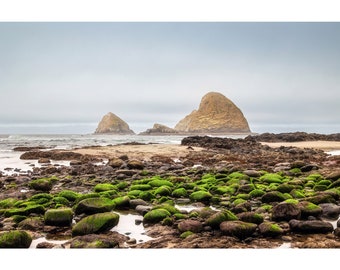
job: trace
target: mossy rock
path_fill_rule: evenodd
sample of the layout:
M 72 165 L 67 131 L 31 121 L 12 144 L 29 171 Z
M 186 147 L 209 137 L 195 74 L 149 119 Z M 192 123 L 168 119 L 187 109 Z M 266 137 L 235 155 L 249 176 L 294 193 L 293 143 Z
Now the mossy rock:
M 281 202 L 273 207 L 272 210 L 272 219 L 278 221 L 288 221 L 292 219 L 300 219 L 301 215 L 301 210 L 297 204 L 293 203 Z
M 30 181 L 28 185 L 29 185 L 29 187 L 37 191 L 49 192 L 52 188 L 53 187 L 53 183 L 50 179 L 46 178 L 40 178 L 42 179 L 38 179 Z
M 44 217 L 45 223 L 46 225 L 59 226 L 70 226 L 72 222 L 73 216 L 74 214 L 72 209 L 70 208 L 59 208 L 57 209 L 50 209 L 46 211 Z
M 154 199 L 156 197 L 149 191 L 143 191 L 139 193 L 138 198 L 139 198 L 146 201 L 150 201 Z
M 194 233 L 190 231 L 187 231 L 180 234 L 180 236 L 181 239 L 184 239 L 192 235 L 194 235 Z
M 70 206 L 71 204 L 71 202 L 64 197 L 61 197 L 57 196 L 53 198 L 52 201 L 54 203 L 57 205 L 59 205 Z
M 123 196 L 116 198 L 112 200 L 113 204 L 114 204 L 116 209 L 128 209 L 130 206 L 130 198 L 127 196 Z
M 169 186 L 164 186 L 166 185 L 162 186 L 161 186 L 155 189 L 157 190 L 154 191 L 154 195 L 156 196 L 158 195 L 163 196 L 167 196 L 171 195 L 172 190 L 171 189 Z
M 238 219 L 245 222 L 257 224 L 261 224 L 264 220 L 264 218 L 261 214 L 254 212 L 244 212 L 236 215 Z
M 60 192 L 57 195 L 57 196 L 66 198 L 68 201 L 73 202 L 77 200 L 80 196 L 80 194 L 71 190 L 64 190 Z
M 277 237 L 281 236 L 284 232 L 282 228 L 277 224 L 272 222 L 267 222 L 267 221 L 262 223 L 258 226 L 260 234 L 266 237 Z
M 281 175 L 272 173 L 266 173 L 266 174 L 260 177 L 259 180 L 266 183 L 274 183 L 281 184 L 283 181 L 283 177 Z
M 101 183 L 97 184 L 94 188 L 95 193 L 96 192 L 100 192 L 112 190 L 117 190 L 117 187 L 109 183 Z
M 95 234 L 107 231 L 111 229 L 118 224 L 119 220 L 119 215 L 115 213 L 111 212 L 105 212 L 103 213 L 93 214 L 82 219 L 72 227 L 72 236 L 84 235 L 89 234 Z
M 186 214 L 180 213 L 177 213 L 173 214 L 173 215 L 176 220 L 185 219 L 188 217 Z
M 290 169 L 289 171 L 292 175 L 296 176 L 300 176 L 302 173 L 300 168 L 292 168 L 294 169 Z
M 191 192 L 190 196 L 189 196 L 192 201 L 205 202 L 209 201 L 212 197 L 212 194 L 210 192 L 206 191 L 197 191 L 192 193 Z
M 224 210 L 211 215 L 205 222 L 205 224 L 213 228 L 213 229 L 217 229 L 223 221 L 227 221 L 238 220 L 237 216 L 232 213 L 232 212 L 228 210 Z
M 27 216 L 19 215 L 15 215 L 11 216 L 12 220 L 16 223 L 17 223 L 17 224 L 26 219 L 27 219 Z
M 166 203 L 163 204 L 159 205 L 158 205 L 152 208 L 152 210 L 157 209 L 165 209 L 169 212 L 170 212 L 171 215 L 178 213 L 180 213 L 180 210 L 174 206 L 170 204 Z
M 333 197 L 332 195 L 325 193 L 324 194 L 320 194 L 313 196 L 305 198 L 305 200 L 306 200 L 313 203 L 317 205 L 323 203 L 336 203 L 336 201 Z
M 129 188 L 129 184 L 127 182 L 123 181 L 121 182 L 119 182 L 116 186 L 118 190 L 123 190 L 127 188 L 128 186 Z
M 30 234 L 29 235 L 26 231 L 20 230 L 12 230 L 14 231 L 2 232 L 0 234 L 0 248 L 29 248 L 32 242 L 32 238 Z
M 103 197 L 111 199 L 115 198 L 119 194 L 117 190 L 107 190 L 109 191 L 105 191 L 99 192 L 100 197 Z
M 296 186 L 291 184 L 284 183 L 282 184 L 278 186 L 277 186 L 276 190 L 282 193 L 288 193 L 295 188 L 296 188 Z
M 340 179 L 339 179 L 335 181 L 330 184 L 329 187 L 330 188 L 340 187 Z
M 9 209 L 4 212 L 4 216 L 7 217 L 9 217 L 15 215 L 19 215 L 28 216 L 31 214 L 43 214 L 45 213 L 45 209 L 43 206 L 39 205 L 28 205 L 27 207 L 23 208 L 19 208 Z
M 307 218 L 310 216 L 318 217 L 322 215 L 323 211 L 321 207 L 311 202 L 307 201 L 302 201 L 297 205 L 300 207 L 301 211 L 301 217 L 303 218 Z
M 176 198 L 178 198 L 187 197 L 188 195 L 188 193 L 186 189 L 184 188 L 177 188 L 179 189 L 175 189 L 172 193 L 171 195 Z
M 47 202 L 48 202 L 53 199 L 53 195 L 52 195 L 48 193 L 38 193 L 40 194 L 36 194 L 32 196 L 27 200 L 29 201 L 33 201 L 38 204 L 43 204 Z
M 316 191 L 324 191 L 328 189 L 328 186 L 319 184 L 315 184 L 313 188 L 315 192 Z
M 257 226 L 256 224 L 235 220 L 237 221 L 225 221 L 220 224 L 220 229 L 222 233 L 222 234 L 236 237 L 240 239 L 244 239 L 249 237 L 253 235 L 255 233 Z
M 249 194 L 251 198 L 257 198 L 263 196 L 266 192 L 260 189 L 256 189 L 252 190 Z
M 83 214 L 81 213 L 88 214 L 88 215 L 97 213 L 108 212 L 114 209 L 115 205 L 113 201 L 107 198 L 100 197 L 98 198 L 88 198 L 81 201 L 74 207 L 74 210 L 76 214 Z
M 236 206 L 244 203 L 248 201 L 246 200 L 241 198 L 237 198 L 239 199 L 236 199 L 233 201 L 233 205 Z
M 137 185 L 133 185 L 130 187 L 130 191 L 137 190 L 145 191 L 153 189 L 152 188 L 152 186 L 148 184 L 135 184 Z
M 238 172 L 232 172 L 234 173 L 230 173 L 227 177 L 229 179 L 239 179 L 237 180 L 244 179 L 249 179 L 249 176 L 245 175 L 244 173 Z
M 279 202 L 284 201 L 286 199 L 284 195 L 281 192 L 277 191 L 271 191 L 269 192 L 268 192 L 261 197 L 261 201 L 264 203 Z
M 43 229 L 45 224 L 44 223 L 44 219 L 41 217 L 28 217 L 18 223 L 17 228 L 17 229 L 22 230 L 34 231 L 41 232 Z
M 18 200 L 13 198 L 6 198 L 8 199 L 0 200 L 0 209 L 4 209 L 11 208 L 15 205 L 16 202 L 17 204 Z
M 139 197 L 139 194 L 143 191 L 139 190 L 133 190 L 128 192 L 127 191 L 127 196 L 131 197 L 130 198 L 130 199 L 134 199 Z
M 303 191 L 295 189 L 294 189 L 292 190 L 291 190 L 289 194 L 294 198 L 296 199 L 300 199 L 305 198 L 305 196 L 303 192 Z
M 173 187 L 174 185 L 173 183 L 167 180 L 160 179 L 157 179 L 153 180 L 147 183 L 151 186 L 154 187 L 166 186 Z
M 171 214 L 168 210 L 160 208 L 161 209 L 155 209 L 148 212 L 144 215 L 143 219 L 143 223 L 152 223 L 152 224 L 160 222 L 165 218 L 171 216 Z
M 85 194 L 80 194 L 80 196 L 76 199 L 75 204 L 77 204 L 81 201 L 85 199 L 94 198 L 99 198 L 100 196 L 100 194 L 98 193 L 87 193 Z
M 318 173 L 313 173 L 315 174 L 311 174 L 305 178 L 308 182 L 309 181 L 317 182 L 324 179 L 322 175 Z
M 78 248 L 76 249 L 83 248 L 89 249 L 100 248 L 100 249 L 107 248 L 119 248 L 119 242 L 116 238 L 106 237 L 105 235 L 95 234 L 91 234 L 87 235 L 77 236 L 70 240 L 70 247 L 71 249 Z
M 236 190 L 235 188 L 228 186 L 217 186 L 213 191 L 213 193 L 220 195 L 228 194 L 231 195 L 235 194 Z

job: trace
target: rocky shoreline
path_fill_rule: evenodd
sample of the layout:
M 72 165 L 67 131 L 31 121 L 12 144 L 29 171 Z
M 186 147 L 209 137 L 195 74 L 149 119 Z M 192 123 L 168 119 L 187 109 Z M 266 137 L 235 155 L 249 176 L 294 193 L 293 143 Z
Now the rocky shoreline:
M 283 147 L 274 148 L 261 144 L 262 139 L 280 140 L 298 138 L 313 140 L 315 134 L 279 134 L 266 136 L 248 136 L 244 139 L 233 139 L 204 136 L 193 136 L 182 139 L 181 148 L 186 148 L 178 160 L 167 154 L 150 153 L 147 160 L 143 154 L 133 157 L 123 152 L 93 154 L 82 154 L 77 149 L 70 151 L 23 148 L 22 159 L 39 159 L 44 166 L 33 168 L 31 173 L 0 177 L 0 248 L 28 248 L 34 239 L 44 237 L 48 239 L 66 239 L 63 244 L 54 244 L 47 241 L 39 243 L 35 248 L 134 248 L 138 249 L 153 248 L 277 248 L 286 244 L 293 248 L 340 248 L 340 157 L 327 154 L 321 150 L 309 148 Z M 119 222 L 119 211 L 128 211 L 139 214 L 146 231 L 146 235 L 155 238 L 143 243 L 112 230 Z M 49 160 L 70 160 L 70 166 L 50 165 Z M 338 141 L 339 134 L 335 135 L 318 137 L 318 139 Z M 190 205 L 196 208 L 190 211 L 178 209 L 177 205 Z

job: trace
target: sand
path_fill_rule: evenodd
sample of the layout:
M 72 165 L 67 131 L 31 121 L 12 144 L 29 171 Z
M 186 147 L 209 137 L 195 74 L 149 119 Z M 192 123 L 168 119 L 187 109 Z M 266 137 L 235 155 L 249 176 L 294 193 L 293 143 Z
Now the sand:
M 129 159 L 150 160 L 152 156 L 158 156 L 156 155 L 166 156 L 175 159 L 180 159 L 186 156 L 193 151 L 203 151 L 205 148 L 196 147 L 188 148 L 188 146 L 179 145 L 175 144 L 146 144 L 144 145 L 118 145 L 98 147 L 93 147 L 77 149 L 72 152 L 77 152 L 86 155 L 93 155 L 107 158 L 111 158 L 118 157 L 124 155 L 128 155 Z
M 147 144 L 143 145 L 117 145 L 98 147 L 90 147 L 77 149 L 73 151 L 85 155 L 89 155 L 96 156 L 104 158 L 110 158 L 119 157 L 123 155 L 127 155 L 131 159 L 146 160 L 144 161 L 150 160 L 152 156 L 160 155 L 169 157 L 173 159 L 180 159 L 186 156 L 193 151 L 205 151 L 205 149 L 200 147 L 192 147 L 192 150 L 186 146 L 174 144 Z M 322 150 L 326 152 L 340 150 L 340 141 L 304 141 L 302 142 L 278 142 L 276 143 L 262 142 L 262 144 L 267 145 L 271 147 L 290 146 L 301 148 L 311 148 L 318 149 Z
M 303 141 L 299 142 L 277 142 L 273 143 L 269 142 L 262 142 L 262 144 L 267 145 L 271 147 L 277 147 L 284 146 L 289 147 L 289 146 L 301 148 L 310 148 L 319 149 L 327 152 L 329 151 L 333 151 L 340 150 L 340 141 Z

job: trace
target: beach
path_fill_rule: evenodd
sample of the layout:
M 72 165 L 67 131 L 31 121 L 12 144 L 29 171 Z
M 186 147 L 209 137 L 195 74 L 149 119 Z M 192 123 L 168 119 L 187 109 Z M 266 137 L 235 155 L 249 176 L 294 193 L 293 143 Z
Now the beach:
M 12 163 L 11 174 L 0 174 L 0 220 L 1 226 L 0 247 L 10 245 L 2 237 L 15 237 L 14 232 L 18 233 L 18 240 L 12 245 L 29 248 L 168 248 L 339 248 L 340 178 L 339 141 L 308 140 L 297 142 L 260 142 L 255 135 L 238 138 L 203 136 L 173 137 L 139 137 L 117 137 L 116 142 L 110 137 L 73 137 L 55 137 L 52 142 L 46 137 L 29 137 L 32 143 L 20 148 L 25 140 L 8 138 L 15 151 L 6 149 L 2 152 L 11 157 Z M 14 168 L 24 163 L 28 170 Z M 95 227 L 108 221 L 108 225 Z M 15 163 L 15 159 L 19 159 L 21 163 Z M 61 141 L 66 147 L 60 147 Z

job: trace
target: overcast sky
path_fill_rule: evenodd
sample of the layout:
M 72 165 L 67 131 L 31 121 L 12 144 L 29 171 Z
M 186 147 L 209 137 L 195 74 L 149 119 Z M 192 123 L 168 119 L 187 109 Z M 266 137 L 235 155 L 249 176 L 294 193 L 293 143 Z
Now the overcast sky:
M 48 132 L 73 133 L 92 133 L 103 116 L 111 111 L 128 123 L 135 132 L 140 132 L 152 127 L 155 122 L 174 127 L 176 123 L 197 108 L 203 95 L 211 91 L 220 92 L 230 99 L 242 110 L 253 132 L 269 132 L 302 131 L 322 133 L 340 133 L 340 23 L 246 22 L 192 22 L 157 22 L 65 23 L 29 22 L 0 22 L 0 133 L 44 133 Z

